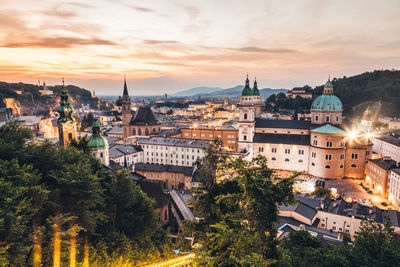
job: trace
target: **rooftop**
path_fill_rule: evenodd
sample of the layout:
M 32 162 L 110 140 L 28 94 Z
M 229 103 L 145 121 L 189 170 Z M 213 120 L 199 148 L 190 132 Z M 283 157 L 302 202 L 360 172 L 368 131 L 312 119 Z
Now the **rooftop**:
M 189 139 L 176 138 L 160 137 L 156 136 L 154 137 L 146 138 L 142 138 L 137 141 L 137 144 L 142 145 L 148 144 L 151 145 L 156 145 L 173 146 L 182 147 L 199 148 L 203 148 L 207 147 L 210 142 L 209 140 Z
M 135 166 L 135 171 L 143 171 L 162 172 L 166 172 L 183 173 L 184 175 L 191 176 L 193 173 L 193 167 L 182 166 L 168 165 L 149 164 L 141 163 L 136 163 Z
M 387 135 L 383 136 L 381 136 L 376 139 L 378 139 L 394 145 L 396 146 L 400 146 L 400 139 L 393 136 Z
M 112 160 L 112 158 L 118 158 L 127 155 L 136 153 L 141 151 L 143 150 L 138 147 L 136 147 L 131 145 L 117 144 L 113 144 L 109 149 L 109 156 Z
M 390 170 L 397 167 L 396 161 L 389 159 L 369 159 L 368 162 L 371 162 L 378 166 L 380 168 L 384 170 Z
M 256 119 L 255 126 L 257 128 L 275 128 L 294 129 L 309 129 L 311 125 L 311 121 L 295 120 L 273 120 L 263 119 L 259 118 L 261 119 Z
M 130 123 L 130 125 L 157 125 L 160 123 L 159 122 L 155 117 L 150 107 L 139 107 L 135 115 L 132 119 Z
M 254 136 L 253 142 L 256 143 L 263 143 L 280 144 L 284 144 L 303 145 L 310 145 L 310 135 L 304 135 L 282 134 L 275 134 L 259 133 L 255 133 Z
M 331 134 L 340 135 L 345 134 L 345 131 L 330 124 L 326 124 L 323 126 L 319 127 L 312 130 L 310 131 L 314 133 Z

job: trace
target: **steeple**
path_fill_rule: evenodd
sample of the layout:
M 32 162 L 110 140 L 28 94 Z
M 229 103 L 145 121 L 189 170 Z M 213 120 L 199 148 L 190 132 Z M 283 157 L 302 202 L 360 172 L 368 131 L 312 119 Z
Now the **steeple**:
M 247 75 L 247 76 L 244 89 L 242 91 L 242 96 L 249 96 L 253 95 L 253 92 L 251 88 L 250 87 L 249 83 L 248 74 Z
M 330 74 L 328 77 L 328 81 L 326 82 L 324 86 L 323 93 L 325 95 L 332 95 L 333 93 L 333 85 L 330 80 Z
M 127 86 L 126 81 L 126 77 L 124 73 L 124 84 L 123 97 L 129 97 Z
M 74 121 L 74 119 L 72 116 L 72 114 L 74 110 L 70 105 L 68 94 L 68 92 L 65 86 L 64 82 L 64 78 L 63 77 L 62 82 L 63 82 L 62 89 L 60 104 L 61 105 L 57 108 L 57 112 L 58 112 L 60 117 L 59 117 L 57 121 L 60 125 L 60 123 L 64 123 L 68 121 Z
M 253 90 L 253 95 L 257 95 L 256 96 L 260 95 L 260 91 L 258 89 L 256 78 L 255 76 L 255 78 Z

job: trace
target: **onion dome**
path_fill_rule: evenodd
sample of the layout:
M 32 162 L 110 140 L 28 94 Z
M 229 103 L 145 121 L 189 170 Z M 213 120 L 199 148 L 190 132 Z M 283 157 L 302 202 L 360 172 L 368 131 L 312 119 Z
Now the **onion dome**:
M 260 91 L 258 89 L 257 82 L 255 78 L 253 90 L 253 95 L 258 96 L 260 95 Z
M 88 143 L 88 146 L 90 150 L 94 150 L 103 149 L 107 147 L 108 146 L 108 142 L 102 135 L 101 137 L 100 129 L 100 125 L 97 119 L 98 118 L 96 118 L 92 126 L 92 135 Z
M 64 80 L 63 79 L 62 91 L 61 96 L 60 105 L 57 109 L 57 113 L 58 112 L 60 117 L 58 118 L 57 122 L 60 123 L 64 123 L 68 121 L 74 121 L 74 119 L 72 116 L 72 114 L 74 110 L 70 105 L 68 94 L 68 92 L 64 84 Z
M 252 96 L 253 94 L 253 90 L 250 88 L 249 83 L 248 74 L 247 76 L 245 86 L 243 90 L 242 91 L 242 96 Z
M 337 96 L 333 95 L 333 86 L 329 79 L 328 81 L 324 87 L 323 94 L 317 97 L 313 102 L 311 106 L 311 111 L 343 111 L 343 105 L 341 101 Z

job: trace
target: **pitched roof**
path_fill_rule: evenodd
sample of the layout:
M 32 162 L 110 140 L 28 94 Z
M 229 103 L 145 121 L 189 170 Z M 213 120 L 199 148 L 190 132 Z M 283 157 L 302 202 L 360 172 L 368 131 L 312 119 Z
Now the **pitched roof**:
M 261 143 L 282 144 L 286 144 L 305 145 L 310 145 L 310 135 L 303 135 L 281 134 L 275 134 L 259 133 L 255 133 L 254 136 L 253 142 L 256 143 Z
M 390 170 L 397 167 L 396 161 L 389 159 L 369 159 L 368 161 L 373 163 L 379 167 L 384 170 Z
M 255 123 L 255 127 L 258 128 L 276 128 L 295 129 L 309 129 L 311 125 L 311 121 L 297 120 L 271 120 L 259 118 L 260 119 L 256 119 Z
M 330 124 L 326 124 L 322 126 L 311 130 L 311 132 L 316 133 L 329 134 L 333 134 L 338 135 L 345 134 L 345 131 Z
M 130 123 L 130 125 L 158 125 L 159 123 L 158 121 L 155 117 L 150 107 L 139 107 L 139 108 L 135 115 L 132 119 Z
M 166 172 L 183 173 L 184 175 L 191 176 L 193 173 L 193 167 L 184 166 L 168 165 L 149 164 L 143 163 L 136 163 L 135 166 L 135 171 L 143 171 L 162 172 Z

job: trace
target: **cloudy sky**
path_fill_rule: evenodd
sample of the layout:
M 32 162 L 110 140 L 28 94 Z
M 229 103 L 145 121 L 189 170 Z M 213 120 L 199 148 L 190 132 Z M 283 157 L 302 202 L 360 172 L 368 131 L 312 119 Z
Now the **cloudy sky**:
M 313 86 L 323 83 L 329 74 L 334 77 L 348 76 L 376 69 L 400 69 L 400 0 L 276 0 L 239 0 L 157 0 L 88 0 L 84 1 L 30 0 L 0 0 L 0 81 L 19 81 L 35 83 L 39 80 L 52 84 L 59 84 L 63 76 L 68 84 L 73 84 L 93 90 L 98 94 L 120 94 L 122 90 L 123 74 L 126 72 L 130 94 L 150 94 L 171 93 L 196 86 L 210 86 L 231 87 L 243 83 L 247 72 L 250 77 L 257 76 L 259 87 L 286 88 L 308 84 Z

